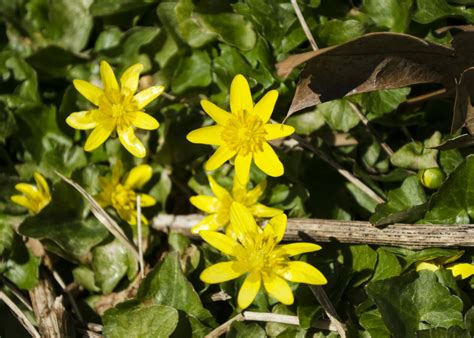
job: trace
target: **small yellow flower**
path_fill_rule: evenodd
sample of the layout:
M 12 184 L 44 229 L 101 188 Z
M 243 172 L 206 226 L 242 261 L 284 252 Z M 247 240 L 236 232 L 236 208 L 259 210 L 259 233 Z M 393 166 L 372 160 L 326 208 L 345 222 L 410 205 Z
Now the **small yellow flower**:
M 205 230 L 198 233 L 208 243 L 224 253 L 232 257 L 231 261 L 218 263 L 207 268 L 200 275 L 201 280 L 207 283 L 219 283 L 231 280 L 247 274 L 238 295 L 237 301 L 240 308 L 245 309 L 253 302 L 262 284 L 267 293 L 281 302 L 288 305 L 293 303 L 294 299 L 292 291 L 286 280 L 294 282 L 318 285 L 326 284 L 327 280 L 322 273 L 310 264 L 300 261 L 290 261 L 288 257 L 319 250 L 321 246 L 311 243 L 295 243 L 280 245 L 286 226 L 286 214 L 281 214 L 271 219 L 263 230 L 258 226 L 249 210 L 240 203 L 233 202 L 230 209 L 230 219 L 237 237 L 236 241 L 223 233 Z
M 201 128 L 188 133 L 187 138 L 190 142 L 220 146 L 207 162 L 205 168 L 210 171 L 218 168 L 229 159 L 235 158 L 235 168 L 237 177 L 241 184 L 247 184 L 252 159 L 258 167 L 269 176 L 277 177 L 284 173 L 284 168 L 277 155 L 267 141 L 289 136 L 294 132 L 294 128 L 288 125 L 268 123 L 278 97 L 278 93 L 275 89 L 270 91 L 254 106 L 248 82 L 241 74 L 234 76 L 230 90 L 230 114 L 207 100 L 201 100 L 202 109 L 218 124 Z
M 260 218 L 268 218 L 276 216 L 284 212 L 279 209 L 268 207 L 258 202 L 258 200 L 265 190 L 266 182 L 263 181 L 249 191 L 234 178 L 232 193 L 229 192 L 221 186 L 210 176 L 208 176 L 210 187 L 215 196 L 200 195 L 191 197 L 190 201 L 194 206 L 203 211 L 210 214 L 192 228 L 192 233 L 197 233 L 202 230 L 217 230 L 220 228 L 224 228 L 229 224 L 230 214 L 230 205 L 235 201 L 240 203 L 249 209 L 254 216 Z
M 31 211 L 34 214 L 38 214 L 51 200 L 51 195 L 49 187 L 47 182 L 43 176 L 39 173 L 35 171 L 34 177 L 36 185 L 21 183 L 15 185 L 15 189 L 24 194 L 22 195 L 15 195 L 11 196 L 11 200 L 15 203 L 24 207 Z
M 111 206 L 115 209 L 120 217 L 131 225 L 137 225 L 137 194 L 134 190 L 142 187 L 152 178 L 152 168 L 148 165 L 144 164 L 133 168 L 125 179 L 121 180 L 123 172 L 121 162 L 117 162 L 113 168 L 111 177 L 100 177 L 99 184 L 102 190 L 99 194 L 95 196 L 96 200 L 103 208 Z M 140 194 L 141 203 L 141 207 L 146 207 L 155 205 L 156 201 L 153 197 L 147 194 Z M 142 213 L 141 218 L 142 223 L 147 225 L 148 221 Z
M 473 275 L 474 275 L 474 264 L 464 263 L 457 263 L 455 264 L 451 264 L 445 268 L 451 271 L 454 277 L 460 276 L 461 279 L 465 279 Z M 438 264 L 434 262 L 422 262 L 417 264 L 416 271 L 426 270 L 435 271 L 439 270 L 443 264 Z
M 159 96 L 164 90 L 164 86 L 152 86 L 134 95 L 137 90 L 139 82 L 139 75 L 143 68 L 142 64 L 135 64 L 125 70 L 120 79 L 120 87 L 111 67 L 105 60 L 100 63 L 100 72 L 104 90 L 88 82 L 81 80 L 73 80 L 74 87 L 88 100 L 98 107 L 91 110 L 72 113 L 65 121 L 72 127 L 81 130 L 93 129 L 86 141 L 84 149 L 91 152 L 107 140 L 112 133 L 116 130 L 120 141 L 125 148 L 136 157 L 143 158 L 146 154 L 146 149 L 142 143 L 135 135 L 134 127 L 149 130 L 157 129 L 160 125 L 155 118 L 143 112 L 143 108 Z

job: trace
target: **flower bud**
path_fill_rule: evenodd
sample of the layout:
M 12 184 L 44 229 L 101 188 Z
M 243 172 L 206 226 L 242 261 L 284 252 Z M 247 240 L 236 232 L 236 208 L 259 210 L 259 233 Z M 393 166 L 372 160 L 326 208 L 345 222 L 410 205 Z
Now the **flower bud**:
M 438 168 L 430 168 L 428 169 L 420 170 L 418 174 L 421 184 L 426 187 L 430 189 L 436 189 L 440 187 L 444 180 L 446 176 L 442 170 Z

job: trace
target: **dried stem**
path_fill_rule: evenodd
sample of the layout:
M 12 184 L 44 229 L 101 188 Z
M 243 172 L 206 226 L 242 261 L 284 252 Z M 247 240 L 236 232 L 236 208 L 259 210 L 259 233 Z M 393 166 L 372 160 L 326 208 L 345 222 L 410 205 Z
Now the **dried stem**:
M 205 338 L 216 338 L 224 334 L 230 330 L 230 326 L 235 322 L 238 321 L 242 321 L 244 320 L 244 316 L 240 313 L 238 314 L 219 326 L 215 329 L 205 336 Z
M 6 278 L 5 277 L 1 277 L 1 279 L 4 284 L 13 295 L 30 311 L 34 311 L 33 310 L 29 301 L 21 292 L 22 291 L 18 290 L 16 286 Z
M 82 323 L 84 323 L 84 319 L 74 298 L 70 291 L 68 290 L 64 281 L 60 275 L 55 270 L 51 269 L 50 270 L 55 280 L 61 288 L 66 294 L 72 307 L 73 308 L 78 320 Z
M 459 225 L 441 224 L 437 225 L 409 224 L 393 224 L 383 228 L 377 228 L 368 222 L 316 219 L 289 218 L 284 237 L 285 241 L 304 241 L 353 243 L 406 247 L 412 249 L 419 249 L 433 247 L 474 247 L 474 225 Z M 199 239 L 198 235 L 191 233 L 191 228 L 202 219 L 203 215 L 160 215 L 153 219 L 152 225 L 155 229 L 165 231 L 175 231 Z
M 314 285 L 309 285 L 310 288 L 315 297 L 323 308 L 326 314 L 330 319 L 331 322 L 341 337 L 342 338 L 346 338 L 346 327 L 341 321 L 334 307 L 326 293 L 322 287 Z
M 310 43 L 313 50 L 315 51 L 319 49 L 315 40 L 311 32 L 301 11 L 297 2 L 297 0 L 291 0 L 291 3 L 302 28 L 307 38 Z
M 311 144 L 298 135 L 295 134 L 291 136 L 304 148 L 312 152 L 332 167 L 337 170 L 340 174 L 366 194 L 371 198 L 378 204 L 386 202 L 383 198 L 382 198 L 369 187 L 359 179 L 350 172 L 342 167 L 339 163 L 335 161 L 322 151 Z
M 31 322 L 21 310 L 15 303 L 15 302 L 10 299 L 3 291 L 0 291 L 0 300 L 2 300 L 10 309 L 30 335 L 35 338 L 41 338 L 41 337 L 39 333 Z
M 353 103 L 349 101 L 348 101 L 351 108 L 354 111 L 361 121 L 365 126 L 368 131 L 375 139 L 377 141 L 388 156 L 392 156 L 394 152 L 389 145 L 385 142 L 383 140 L 379 133 L 374 129 L 370 122 L 367 118 L 361 111 L 358 106 Z

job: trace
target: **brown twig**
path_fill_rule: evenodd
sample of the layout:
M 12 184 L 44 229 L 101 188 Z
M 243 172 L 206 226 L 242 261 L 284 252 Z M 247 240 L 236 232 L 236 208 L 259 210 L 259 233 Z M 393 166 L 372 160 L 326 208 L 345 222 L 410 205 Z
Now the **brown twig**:
M 349 101 L 348 101 L 351 108 L 356 114 L 362 123 L 363 123 L 367 130 L 375 139 L 377 141 L 388 156 L 393 156 L 394 152 L 389 145 L 385 142 L 383 140 L 379 133 L 374 129 L 370 122 L 367 118 L 361 111 L 358 106 L 353 103 Z
M 313 50 L 315 51 L 319 49 L 316 42 L 302 13 L 297 2 L 297 0 L 291 0 L 291 3 L 293 7 L 300 24 L 307 38 L 310 43 Z
M 375 245 L 397 246 L 415 249 L 434 247 L 474 247 L 474 225 L 463 225 L 441 224 L 437 225 L 427 224 L 393 224 L 383 228 L 376 228 L 368 222 L 360 221 L 347 221 L 337 220 L 290 218 L 287 224 L 284 240 L 289 241 L 303 241 L 312 240 L 316 242 L 326 242 L 359 243 Z M 192 214 L 194 215 L 160 215 L 154 218 L 152 222 L 153 228 L 163 231 L 174 231 L 182 233 L 187 236 L 199 239 L 198 235 L 191 233 L 191 228 L 202 219 L 202 215 Z
M 32 323 L 15 303 L 15 302 L 8 297 L 3 291 L 0 291 L 0 300 L 2 300 L 10 309 L 17 318 L 21 324 L 33 338 L 41 338 L 40 334 Z
M 304 148 L 312 152 L 332 167 L 337 170 L 340 174 L 357 187 L 378 204 L 386 202 L 383 198 L 382 198 L 369 187 L 359 179 L 350 172 L 342 167 L 339 163 L 335 161 L 326 154 L 321 150 L 315 147 L 310 143 L 298 135 L 294 134 L 291 136 Z
M 315 297 L 321 305 L 325 312 L 328 317 L 329 317 L 332 324 L 335 327 L 341 338 L 346 338 L 346 328 L 339 317 L 334 307 L 326 293 L 322 287 L 314 285 L 309 285 L 310 288 Z

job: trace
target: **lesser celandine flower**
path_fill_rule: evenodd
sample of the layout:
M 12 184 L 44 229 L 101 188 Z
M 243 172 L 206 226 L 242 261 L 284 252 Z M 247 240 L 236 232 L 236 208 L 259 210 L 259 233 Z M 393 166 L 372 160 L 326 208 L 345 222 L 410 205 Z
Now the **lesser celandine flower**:
M 450 264 L 445 268 L 451 271 L 454 277 L 460 277 L 461 279 L 465 279 L 473 275 L 474 275 L 474 265 L 467 263 L 456 263 Z M 440 269 L 443 264 L 438 264 L 434 262 L 422 262 L 417 264 L 416 271 L 426 270 L 435 271 Z
M 28 209 L 34 214 L 39 213 L 51 200 L 51 195 L 49 187 L 47 182 L 43 176 L 39 173 L 35 171 L 34 177 L 36 185 L 29 184 L 25 183 L 20 183 L 15 185 L 15 189 L 24 194 L 22 195 L 15 195 L 11 196 L 11 200 L 15 203 L 20 205 Z
M 122 176 L 123 172 L 121 162 L 117 162 L 113 168 L 111 177 L 100 177 L 99 184 L 102 190 L 99 194 L 95 196 L 98 203 L 103 207 L 112 206 L 117 212 L 120 217 L 132 225 L 137 225 L 137 194 L 134 189 L 139 189 L 145 185 L 152 177 L 152 168 L 146 164 L 135 167 L 130 171 L 126 178 L 122 180 Z M 141 207 L 146 207 L 155 205 L 156 201 L 153 197 L 147 194 L 140 193 Z M 148 221 L 142 213 L 141 220 L 143 224 L 148 224 Z
M 235 157 L 235 168 L 237 177 L 241 184 L 246 184 L 248 180 L 250 167 L 252 160 L 266 174 L 273 177 L 280 176 L 284 173 L 284 168 L 275 152 L 269 144 L 268 141 L 291 135 L 294 131 L 293 127 L 281 124 L 268 124 L 279 93 L 275 90 L 269 91 L 258 103 L 254 105 L 248 83 L 244 76 L 239 74 L 233 78 L 230 90 L 230 114 L 207 100 L 201 100 L 202 109 L 218 124 L 200 128 L 189 133 L 186 138 L 191 142 L 219 146 L 215 153 L 210 157 L 205 166 L 205 170 L 215 170 L 228 160 Z
M 210 187 L 215 196 L 200 195 L 191 197 L 190 201 L 194 206 L 203 211 L 210 214 L 192 228 L 192 232 L 197 233 L 202 230 L 216 230 L 220 228 L 224 228 L 229 224 L 230 214 L 230 205 L 235 201 L 240 203 L 249 209 L 254 216 L 260 218 L 268 218 L 276 216 L 284 212 L 279 209 L 268 207 L 258 202 L 266 187 L 266 181 L 262 181 L 251 190 L 247 191 L 246 186 L 242 185 L 234 178 L 232 192 L 227 191 L 224 187 L 220 186 L 211 176 L 208 176 Z
M 146 149 L 140 140 L 136 137 L 134 128 L 153 130 L 158 128 L 159 124 L 156 119 L 141 110 L 163 92 L 164 86 L 152 86 L 134 95 L 137 90 L 139 82 L 139 75 L 143 68 L 142 64 L 135 64 L 125 70 L 120 79 L 120 86 L 110 65 L 106 61 L 102 61 L 100 65 L 100 73 L 104 88 L 102 89 L 88 82 L 81 80 L 73 80 L 74 87 L 87 99 L 98 107 L 91 110 L 72 113 L 65 121 L 72 127 L 81 130 L 93 129 L 86 141 L 84 149 L 91 152 L 107 140 L 110 135 L 116 130 L 120 141 L 125 148 L 136 157 L 143 158 L 146 154 Z
M 222 233 L 204 230 L 199 233 L 204 240 L 222 252 L 232 257 L 230 261 L 218 263 L 207 268 L 200 275 L 201 280 L 207 283 L 219 283 L 231 280 L 246 274 L 246 277 L 238 294 L 238 306 L 242 309 L 247 308 L 254 300 L 262 284 L 267 293 L 284 304 L 292 304 L 294 300 L 292 290 L 286 281 L 305 283 L 317 285 L 327 284 L 327 280 L 322 273 L 311 265 L 301 261 L 291 261 L 288 257 L 319 250 L 320 246 L 315 244 L 302 242 L 280 245 L 286 226 L 286 214 L 281 214 L 271 219 L 263 230 L 258 226 L 249 210 L 240 203 L 233 202 L 230 209 L 230 220 L 233 226 L 237 239 L 233 239 Z

